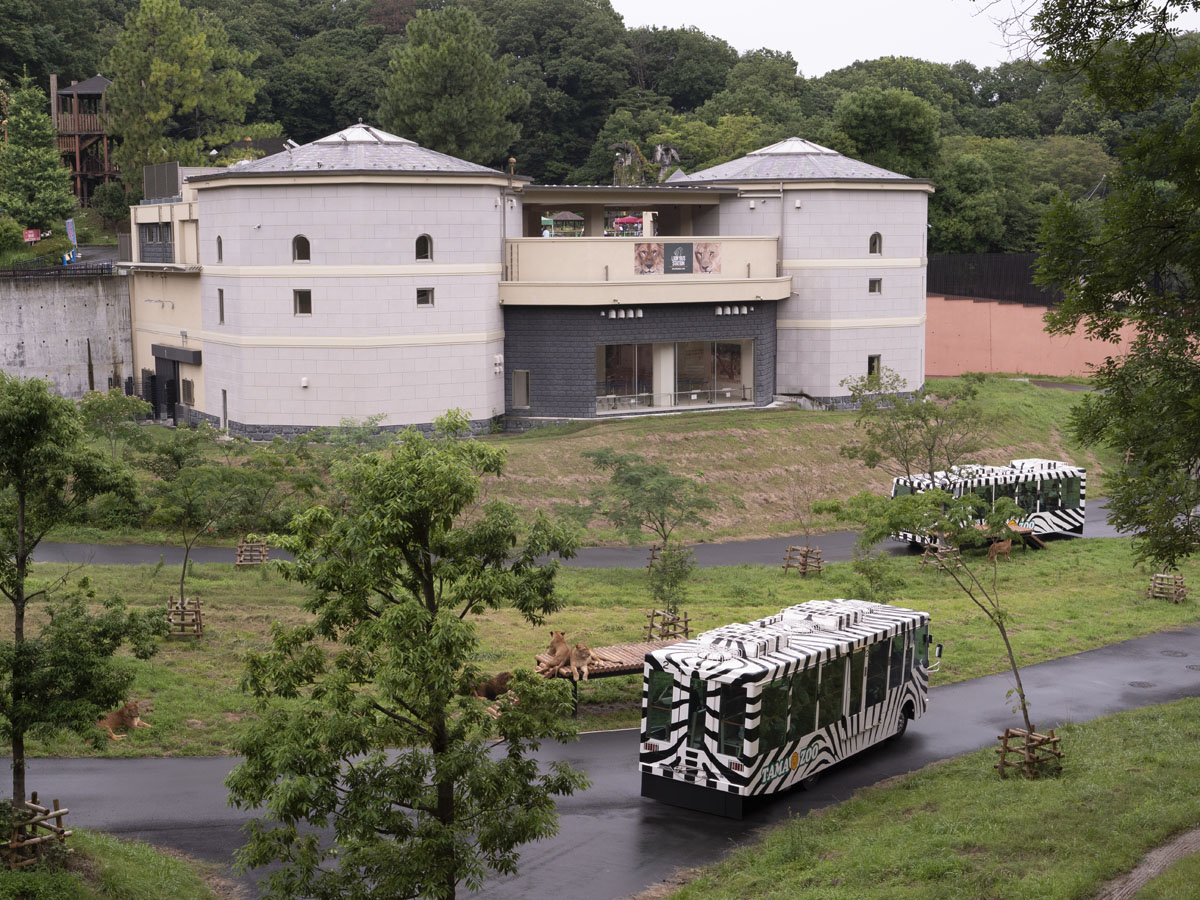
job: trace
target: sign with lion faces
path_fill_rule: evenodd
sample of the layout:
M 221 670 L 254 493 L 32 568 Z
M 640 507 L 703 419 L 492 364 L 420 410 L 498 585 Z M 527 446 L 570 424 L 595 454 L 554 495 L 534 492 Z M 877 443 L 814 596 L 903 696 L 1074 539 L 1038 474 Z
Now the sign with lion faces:
M 634 247 L 634 275 L 661 274 L 721 274 L 721 242 L 635 242 Z

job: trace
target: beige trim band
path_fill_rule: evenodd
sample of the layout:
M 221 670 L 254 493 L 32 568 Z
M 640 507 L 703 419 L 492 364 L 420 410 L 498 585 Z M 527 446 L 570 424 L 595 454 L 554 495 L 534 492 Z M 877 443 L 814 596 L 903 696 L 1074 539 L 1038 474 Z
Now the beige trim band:
M 516 187 L 509 178 L 501 173 L 470 175 L 447 173 L 423 175 L 388 172 L 370 172 L 359 171 L 351 173 L 314 172 L 291 175 L 283 174 L 277 175 L 267 174 L 212 178 L 213 173 L 188 179 L 186 183 L 187 187 L 197 190 L 250 187 L 275 187 L 296 185 L 383 184 L 399 184 L 477 186 L 485 186 L 501 188 Z
M 504 339 L 503 329 L 484 332 L 370 336 L 288 336 L 274 335 L 252 336 L 230 335 L 211 331 L 189 332 L 189 339 L 210 344 L 242 348 L 369 349 L 480 344 L 493 343 Z M 179 331 L 162 331 L 155 329 L 137 328 L 138 334 L 159 335 L 178 341 Z
M 886 318 L 852 319 L 779 319 L 776 323 L 777 330 L 833 330 L 875 328 L 920 327 L 926 323 L 926 315 L 918 316 Z
M 858 269 L 875 268 L 924 268 L 927 264 L 926 257 L 911 258 L 865 257 L 844 259 L 782 259 L 782 269 L 789 270 L 836 269 L 853 268 Z
M 302 262 L 282 265 L 258 266 L 204 265 L 205 274 L 216 277 L 263 278 L 335 278 L 344 279 L 368 277 L 402 277 L 476 275 L 499 275 L 503 272 L 501 263 L 474 263 L 452 264 L 421 263 L 386 265 L 313 265 Z

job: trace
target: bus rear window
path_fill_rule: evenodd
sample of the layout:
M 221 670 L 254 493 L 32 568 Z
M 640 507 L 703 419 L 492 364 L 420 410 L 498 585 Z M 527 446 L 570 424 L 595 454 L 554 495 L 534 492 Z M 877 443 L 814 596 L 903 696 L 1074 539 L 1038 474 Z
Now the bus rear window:
M 652 671 L 649 678 L 647 720 L 647 739 L 667 740 L 670 732 L 671 712 L 674 678 L 671 673 L 660 671 Z
M 746 702 L 746 694 L 743 687 L 728 685 L 723 685 L 721 689 L 720 702 L 720 722 L 719 747 L 722 754 L 736 756 L 742 754 L 744 739 L 744 729 Z
M 1062 506 L 1069 509 L 1078 508 L 1081 500 L 1081 479 L 1077 476 L 1063 479 L 1062 484 Z
M 893 482 L 893 498 L 907 496 L 911 495 L 913 493 L 912 489 L 909 485 L 899 481 Z

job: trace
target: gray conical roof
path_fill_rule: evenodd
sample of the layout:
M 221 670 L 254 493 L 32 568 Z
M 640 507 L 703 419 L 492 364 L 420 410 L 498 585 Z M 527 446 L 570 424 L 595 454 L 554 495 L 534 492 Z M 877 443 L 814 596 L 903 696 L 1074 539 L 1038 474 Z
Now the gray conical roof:
M 833 150 L 797 137 L 792 137 L 752 152 L 743 157 L 693 173 L 687 177 L 687 183 L 710 182 L 823 180 L 860 180 L 914 181 L 914 179 L 850 158 Z
M 360 122 L 329 136 L 256 160 L 238 163 L 218 177 L 246 176 L 276 173 L 359 172 L 476 174 L 485 175 L 503 175 L 497 170 L 422 147 L 412 140 L 389 133 Z

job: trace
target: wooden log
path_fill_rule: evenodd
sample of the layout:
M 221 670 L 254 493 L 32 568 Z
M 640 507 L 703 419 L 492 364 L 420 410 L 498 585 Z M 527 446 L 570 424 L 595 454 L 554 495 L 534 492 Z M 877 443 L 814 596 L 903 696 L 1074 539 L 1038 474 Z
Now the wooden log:
M 47 810 L 43 813 L 33 818 L 24 820 L 20 824 L 26 827 L 40 825 L 43 827 L 54 827 L 41 824 L 53 818 L 58 818 L 69 813 L 69 809 L 55 810 Z
M 51 841 L 60 841 L 73 834 L 73 831 L 68 830 L 61 833 L 54 833 L 42 835 L 19 842 L 10 843 L 8 847 L 15 848 L 19 848 L 38 845 Z

